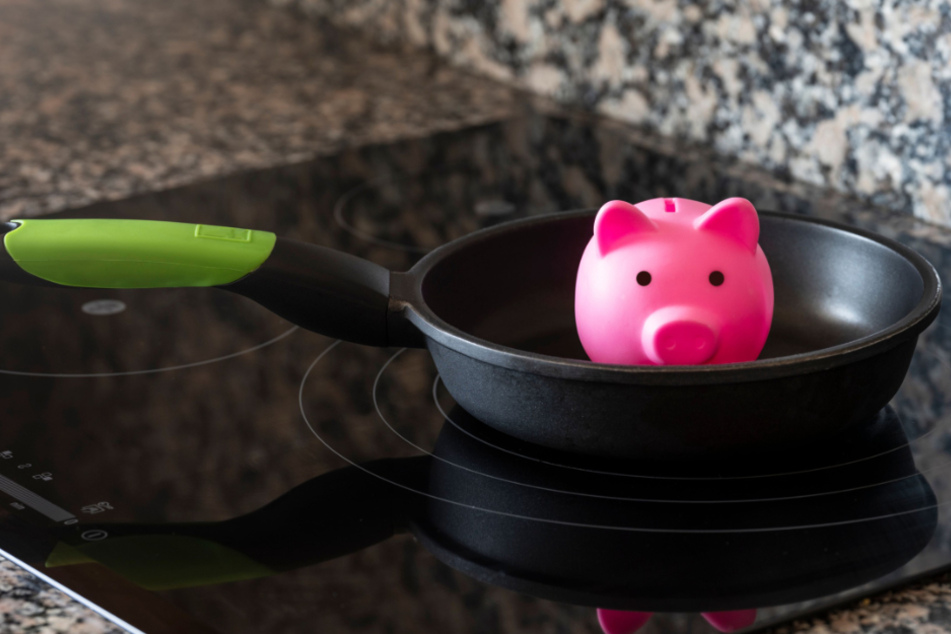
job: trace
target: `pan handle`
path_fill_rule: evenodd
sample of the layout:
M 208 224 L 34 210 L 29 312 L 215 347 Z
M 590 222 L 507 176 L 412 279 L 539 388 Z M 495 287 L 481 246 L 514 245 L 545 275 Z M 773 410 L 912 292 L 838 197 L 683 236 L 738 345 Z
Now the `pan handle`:
M 65 525 L 52 530 L 57 544 L 46 560 L 47 568 L 95 562 L 105 565 L 140 586 L 153 590 L 191 587 L 266 576 L 324 562 L 368 548 L 406 530 L 420 510 L 419 501 L 425 499 L 400 487 L 424 490 L 431 463 L 429 455 L 407 458 L 385 459 L 328 472 L 298 486 L 255 512 L 220 522 L 149 524 L 119 523 Z M 91 541 L 83 536 L 95 529 L 104 539 Z
M 390 271 L 368 261 L 330 249 L 276 237 L 273 233 L 219 226 L 159 221 L 112 219 L 29 219 L 0 223 L 4 252 L 0 259 L 0 280 L 19 283 L 99 288 L 217 287 L 248 297 L 299 326 L 332 337 L 374 346 L 390 346 L 387 323 L 390 316 Z

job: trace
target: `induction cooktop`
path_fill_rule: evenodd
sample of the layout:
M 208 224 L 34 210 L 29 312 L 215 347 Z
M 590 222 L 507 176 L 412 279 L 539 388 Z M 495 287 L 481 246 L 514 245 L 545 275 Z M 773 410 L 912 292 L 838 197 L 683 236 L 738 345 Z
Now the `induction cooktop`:
M 597 609 L 642 613 L 642 632 L 702 632 L 730 626 L 716 615 L 744 614 L 760 628 L 951 565 L 949 530 L 951 324 L 943 314 L 922 336 L 908 377 L 888 408 L 849 433 L 789 452 L 700 465 L 593 460 L 532 446 L 485 427 L 452 401 L 425 350 L 373 348 L 334 340 L 297 328 L 249 300 L 217 289 L 98 290 L 0 285 L 0 415 L 0 552 L 46 578 L 132 632 L 599 632 Z M 59 217 L 140 218 L 254 228 L 352 253 L 395 270 L 405 270 L 432 248 L 469 232 L 516 218 L 598 206 L 606 200 L 676 196 L 711 202 L 742 195 L 761 209 L 827 217 L 882 233 L 920 251 L 944 275 L 951 270 L 951 231 L 751 175 L 720 160 L 651 143 L 632 130 L 605 120 L 527 112 L 508 120 L 427 138 L 349 150 L 337 155 L 66 212 Z

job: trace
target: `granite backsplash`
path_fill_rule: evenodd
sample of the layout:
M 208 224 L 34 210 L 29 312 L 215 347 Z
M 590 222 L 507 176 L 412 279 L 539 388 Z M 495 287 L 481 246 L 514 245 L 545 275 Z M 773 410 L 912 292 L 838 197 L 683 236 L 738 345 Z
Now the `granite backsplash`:
M 756 0 L 745 2 L 662 0 L 508 0 L 481 2 L 466 0 L 270 0 L 282 4 L 296 4 L 339 25 L 366 30 L 381 40 L 425 46 L 461 66 L 574 105 L 581 105 L 667 135 L 708 144 L 721 153 L 764 167 L 788 178 L 835 189 L 942 224 L 951 224 L 951 129 L 951 4 L 944 0 Z

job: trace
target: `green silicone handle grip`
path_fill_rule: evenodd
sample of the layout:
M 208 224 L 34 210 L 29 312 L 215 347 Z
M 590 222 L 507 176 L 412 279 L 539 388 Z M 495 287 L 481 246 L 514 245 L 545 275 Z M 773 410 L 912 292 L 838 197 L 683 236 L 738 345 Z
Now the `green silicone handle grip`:
M 246 555 L 216 542 L 188 535 L 160 534 L 111 537 L 107 540 L 74 545 L 58 542 L 45 562 L 47 568 L 95 562 L 106 566 L 141 587 L 156 591 L 207 585 L 271 576 L 277 572 Z
M 206 287 L 231 283 L 253 272 L 267 259 L 274 247 L 276 236 L 269 232 L 208 225 L 158 221 L 114 219 L 27 219 L 15 221 L 20 226 L 4 235 L 4 248 L 19 267 L 34 276 L 56 284 L 79 287 L 114 288 Z

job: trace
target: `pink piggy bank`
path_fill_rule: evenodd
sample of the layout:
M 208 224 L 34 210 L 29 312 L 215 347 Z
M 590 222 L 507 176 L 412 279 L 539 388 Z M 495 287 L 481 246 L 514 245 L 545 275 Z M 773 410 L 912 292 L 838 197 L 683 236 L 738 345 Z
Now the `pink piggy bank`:
M 774 298 L 772 276 L 766 257 L 758 244 L 759 218 L 751 202 L 741 198 L 729 198 L 712 207 L 701 202 L 676 198 L 658 198 L 633 205 L 622 201 L 611 201 L 602 206 L 594 222 L 594 234 L 581 259 L 576 283 L 575 310 L 577 330 L 583 347 L 593 362 L 616 364 L 677 365 L 730 363 L 755 360 L 765 344 L 772 320 Z

